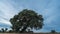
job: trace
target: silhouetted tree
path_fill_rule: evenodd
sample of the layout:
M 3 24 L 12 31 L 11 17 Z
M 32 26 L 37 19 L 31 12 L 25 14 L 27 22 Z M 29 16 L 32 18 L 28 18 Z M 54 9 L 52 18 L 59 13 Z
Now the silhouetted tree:
M 5 28 L 5 32 L 7 32 L 8 28 Z
M 9 33 L 14 32 L 11 30 L 9 30 Z
M 5 32 L 4 28 L 0 29 L 3 31 L 1 32 Z
M 1 29 L 0 32 L 2 32 Z
M 21 29 L 21 30 L 20 33 L 21 32 L 27 31 L 26 30 L 29 26 L 32 30 L 33 28 L 37 29 L 41 29 L 43 25 L 43 19 L 42 15 L 38 15 L 35 11 L 31 10 L 23 9 L 25 10 L 23 10 L 16 15 L 12 18 L 11 17 L 10 21 L 12 25 L 12 27 L 10 27 L 14 30 L 12 31 L 18 32 L 19 30 L 20 29 Z M 22 30 L 21 28 L 23 27 L 23 28 Z
M 55 30 L 51 30 L 51 33 L 56 33 L 56 31 Z

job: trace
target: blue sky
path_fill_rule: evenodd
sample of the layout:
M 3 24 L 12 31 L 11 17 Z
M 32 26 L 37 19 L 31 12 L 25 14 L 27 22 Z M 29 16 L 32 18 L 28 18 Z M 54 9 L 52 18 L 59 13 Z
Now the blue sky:
M 60 24 L 60 0 L 0 0 L 0 24 L 4 25 L 6 24 L 10 26 L 11 26 L 11 22 L 10 24 L 9 19 L 13 17 L 13 16 L 19 12 L 24 9 L 28 9 L 33 10 L 39 14 L 42 14 L 44 18 L 44 25 L 42 29 L 35 31 L 37 30 L 32 30 L 35 32 L 49 32 L 53 29 L 57 31 L 58 32 L 60 32 L 60 26 L 59 28 Z M 9 28 L 10 27 L 6 26 L 7 27 Z M 0 26 L 1 28 L 1 25 Z

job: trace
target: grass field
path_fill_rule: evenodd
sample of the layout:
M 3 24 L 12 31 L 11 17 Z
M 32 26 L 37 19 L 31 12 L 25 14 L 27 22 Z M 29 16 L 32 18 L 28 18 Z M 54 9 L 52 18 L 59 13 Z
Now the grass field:
M 0 33 L 1 34 L 60 34 L 60 33 Z

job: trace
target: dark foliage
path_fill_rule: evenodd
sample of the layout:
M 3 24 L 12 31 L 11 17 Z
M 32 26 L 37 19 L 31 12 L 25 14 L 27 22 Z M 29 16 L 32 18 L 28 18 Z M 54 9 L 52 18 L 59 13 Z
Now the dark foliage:
M 56 33 L 56 31 L 55 30 L 51 30 L 51 33 Z

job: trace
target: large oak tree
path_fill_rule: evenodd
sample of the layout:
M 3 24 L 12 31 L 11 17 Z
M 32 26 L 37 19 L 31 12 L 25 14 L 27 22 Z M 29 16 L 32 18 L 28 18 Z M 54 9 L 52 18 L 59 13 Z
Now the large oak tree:
M 19 32 L 19 31 L 22 32 L 26 31 L 28 27 L 32 29 L 34 28 L 35 29 L 41 29 L 43 25 L 43 19 L 42 15 L 38 15 L 35 11 L 26 9 L 25 9 L 21 11 L 16 15 L 12 18 L 11 17 L 10 21 L 12 25 L 12 27 L 10 27 L 14 30 L 12 31 Z M 20 29 L 21 29 L 21 30 L 20 31 Z

